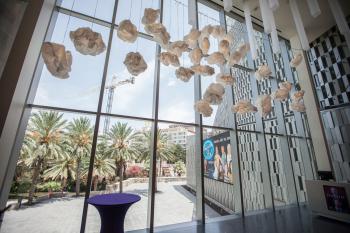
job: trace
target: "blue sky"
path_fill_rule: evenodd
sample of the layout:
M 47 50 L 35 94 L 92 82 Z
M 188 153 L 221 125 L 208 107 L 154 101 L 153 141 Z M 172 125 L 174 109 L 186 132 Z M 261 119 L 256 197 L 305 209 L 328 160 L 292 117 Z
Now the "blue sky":
M 72 70 L 68 79 L 64 80 L 58 79 L 52 76 L 44 66 L 34 103 L 36 104 L 92 111 L 96 111 L 100 89 L 106 52 L 96 56 L 89 56 L 83 55 L 76 51 L 69 37 L 69 32 L 80 27 L 90 27 L 101 34 L 106 45 L 108 41 L 109 29 L 93 23 L 84 21 L 68 15 L 59 14 L 53 34 L 50 41 L 64 44 L 72 53 L 73 59 Z M 123 63 L 125 57 L 128 52 L 137 51 L 141 53 L 148 65 L 148 70 L 136 77 L 135 85 L 129 84 L 118 87 L 115 91 L 112 113 L 126 115 L 152 118 L 153 87 L 156 43 L 139 37 L 135 43 L 127 43 L 122 41 L 117 37 L 115 32 L 112 41 L 112 45 L 107 74 L 107 85 L 111 82 L 112 76 L 116 75 L 120 81 L 131 77 Z M 164 120 L 188 122 L 194 122 L 194 88 L 193 79 L 187 83 L 177 80 L 175 74 L 175 68 L 161 65 L 160 84 L 159 118 Z M 171 36 L 171 41 L 182 40 L 192 27 L 187 23 L 187 7 L 173 0 L 164 2 L 164 15 L 163 22 Z M 111 22 L 114 0 L 91 0 L 87 1 L 79 0 L 63 0 L 62 6 L 71 10 L 74 2 L 73 10 L 97 17 Z M 139 31 L 144 31 L 141 19 L 144 7 L 152 7 L 156 9 L 158 1 L 120 0 L 117 12 L 117 23 L 125 19 L 129 19 L 137 26 Z M 199 3 L 198 9 L 200 13 L 199 18 L 199 27 L 201 28 L 208 24 L 219 25 L 219 13 Z M 220 71 L 219 66 L 214 66 L 216 73 L 210 77 L 202 77 L 202 93 L 210 83 L 215 81 L 215 77 Z M 214 111 L 211 117 L 203 119 L 204 124 L 212 125 L 217 107 L 213 105 Z M 187 67 L 191 66 L 187 52 L 180 60 L 183 66 Z M 210 53 L 216 51 L 219 43 L 211 37 L 210 40 L 211 44 Z M 102 111 L 106 111 L 106 98 L 104 98 Z M 180 0 L 187 6 L 187 0 Z

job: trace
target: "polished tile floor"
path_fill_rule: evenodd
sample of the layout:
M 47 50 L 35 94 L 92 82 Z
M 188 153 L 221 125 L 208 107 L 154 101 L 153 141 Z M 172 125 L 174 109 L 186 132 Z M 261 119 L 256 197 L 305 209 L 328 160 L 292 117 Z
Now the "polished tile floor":
M 302 206 L 300 207 L 292 207 L 280 209 L 275 212 L 267 212 L 246 216 L 243 220 L 241 217 L 228 219 L 222 220 L 215 220 L 211 219 L 203 226 L 197 225 L 182 227 L 180 225 L 169 227 L 168 229 L 162 228 L 155 229 L 156 232 L 169 233 L 198 233 L 202 232 L 209 233 L 282 233 L 350 233 L 350 224 L 340 222 L 322 217 L 312 215 L 307 206 Z

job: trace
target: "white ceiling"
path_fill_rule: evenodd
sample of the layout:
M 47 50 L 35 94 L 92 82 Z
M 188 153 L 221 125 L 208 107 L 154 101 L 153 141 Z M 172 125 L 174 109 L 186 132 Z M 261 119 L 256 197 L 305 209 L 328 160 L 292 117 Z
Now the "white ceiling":
M 306 0 L 296 0 L 298 5 L 299 10 L 303 21 L 306 33 L 310 42 L 332 27 L 335 23 L 334 19 L 330 10 L 327 0 L 318 0 L 322 14 L 315 18 L 310 15 L 308 7 Z M 277 28 L 281 31 L 281 36 L 289 38 L 296 35 L 295 25 L 292 16 L 289 6 L 289 0 L 279 0 L 279 7 L 274 14 Z M 248 0 L 253 16 L 261 20 L 260 8 L 259 7 L 258 0 Z M 339 0 L 339 1 L 346 16 L 350 14 L 350 0 Z M 235 7 L 242 9 L 242 0 L 233 0 Z M 212 0 L 212 1 L 222 5 L 222 0 Z M 236 13 L 243 14 L 239 11 L 235 10 Z

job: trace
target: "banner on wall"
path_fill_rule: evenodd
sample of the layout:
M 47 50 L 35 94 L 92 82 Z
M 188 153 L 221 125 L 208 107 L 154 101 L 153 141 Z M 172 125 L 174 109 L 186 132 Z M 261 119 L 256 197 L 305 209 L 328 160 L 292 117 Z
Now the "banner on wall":
M 326 201 L 328 210 L 343 213 L 350 213 L 350 209 L 348 200 L 347 199 L 346 191 L 344 187 L 323 185 L 323 187 Z
M 233 180 L 232 157 L 230 139 L 230 135 L 229 131 L 226 132 L 222 133 L 206 139 L 203 142 L 204 169 L 204 175 L 205 177 L 232 184 L 233 184 Z

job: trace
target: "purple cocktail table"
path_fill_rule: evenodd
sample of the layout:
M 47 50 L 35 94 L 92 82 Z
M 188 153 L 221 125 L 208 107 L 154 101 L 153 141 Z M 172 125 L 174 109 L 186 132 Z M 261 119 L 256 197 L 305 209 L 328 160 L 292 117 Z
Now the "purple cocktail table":
M 124 233 L 124 221 L 127 211 L 132 204 L 139 201 L 142 198 L 139 196 L 134 194 L 124 193 L 117 193 L 113 194 L 109 194 L 99 195 L 92 197 L 87 200 L 88 203 L 96 207 L 100 215 L 101 221 L 101 226 L 100 233 Z

